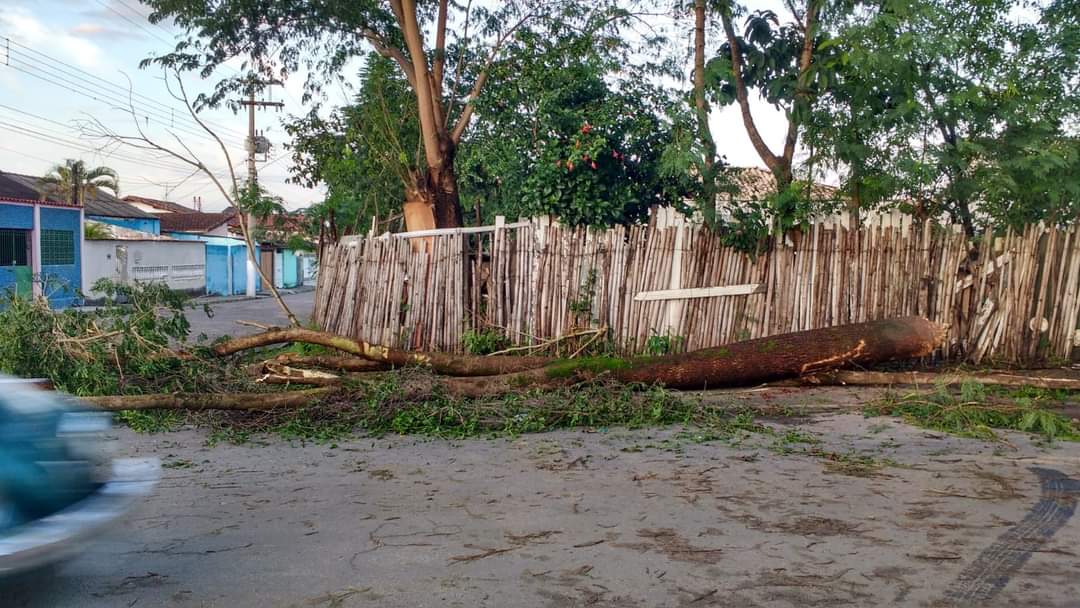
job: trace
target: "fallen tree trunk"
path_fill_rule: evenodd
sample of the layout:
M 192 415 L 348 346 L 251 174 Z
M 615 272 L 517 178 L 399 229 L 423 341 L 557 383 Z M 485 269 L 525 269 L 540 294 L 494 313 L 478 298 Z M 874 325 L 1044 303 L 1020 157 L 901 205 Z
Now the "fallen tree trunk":
M 290 407 L 305 407 L 336 393 L 340 389 L 334 387 L 272 393 L 192 393 L 160 394 L 83 397 L 81 401 L 98 409 L 110 411 L 157 409 L 220 410 L 267 410 Z
M 657 384 L 670 388 L 699 389 L 755 384 L 788 377 L 802 376 L 826 370 L 854 365 L 868 365 L 896 359 L 916 358 L 929 355 L 945 341 L 946 327 L 919 317 L 905 317 L 780 335 L 734 343 L 720 347 L 661 357 L 613 358 L 589 358 L 556 362 L 542 369 L 548 378 L 585 378 L 603 373 L 622 382 Z M 528 378 L 522 377 L 510 382 L 528 383 Z
M 257 365 L 277 364 L 295 367 L 313 367 L 348 372 L 385 371 L 391 369 L 391 365 L 386 363 L 378 362 L 354 356 L 306 355 L 301 355 L 297 353 L 285 353 Z
M 527 388 L 552 388 L 602 376 L 624 383 L 656 384 L 669 388 L 696 390 L 761 383 L 783 378 L 796 377 L 850 365 L 869 365 L 896 359 L 916 358 L 929 355 L 945 341 L 945 327 L 919 317 L 907 317 L 786 334 L 734 343 L 725 346 L 660 357 L 596 357 L 556 361 L 542 368 L 490 377 L 443 379 L 443 386 L 447 393 L 455 396 L 480 397 L 499 395 Z
M 992 373 L 975 374 L 966 373 L 898 372 L 856 371 L 852 370 L 836 370 L 828 372 L 814 374 L 801 378 L 802 384 L 821 385 L 884 386 L 889 385 L 957 385 L 972 382 L 988 385 L 1013 386 L 1027 386 L 1050 389 L 1080 390 L 1080 379 L 1022 375 L 1018 374 Z
M 551 358 L 528 356 L 489 356 L 457 355 L 448 353 L 403 351 L 320 331 L 301 328 L 273 329 L 262 333 L 231 339 L 214 347 L 215 355 L 224 356 L 254 348 L 276 344 L 296 342 L 319 345 L 339 350 L 372 361 L 400 367 L 411 365 L 429 367 L 437 373 L 455 376 L 484 376 L 504 374 L 541 367 L 551 362 Z
M 774 336 L 676 355 L 632 358 L 600 357 L 560 360 L 538 368 L 482 377 L 440 377 L 402 387 L 395 399 L 420 400 L 437 393 L 464 398 L 497 396 L 532 388 L 555 388 L 602 377 L 625 383 L 639 383 L 681 389 L 702 389 L 755 384 L 777 379 L 818 374 L 831 369 L 858 364 L 864 365 L 929 355 L 945 341 L 945 327 L 918 317 L 906 317 Z M 107 409 L 147 409 L 167 407 L 197 409 L 266 409 L 301 406 L 333 394 L 334 386 L 310 390 L 268 394 L 196 395 L 155 395 L 93 398 L 87 401 Z M 288 329 L 264 333 L 261 338 L 241 345 L 222 349 L 222 355 L 261 345 L 295 340 L 360 350 L 358 344 L 368 349 L 376 348 L 347 339 L 309 330 Z M 440 354 L 439 365 L 422 358 L 435 370 L 477 370 L 466 365 L 455 365 L 455 360 L 498 359 Z M 284 381 L 296 382 L 291 372 L 281 375 Z M 340 384 L 342 379 L 327 379 L 327 383 Z

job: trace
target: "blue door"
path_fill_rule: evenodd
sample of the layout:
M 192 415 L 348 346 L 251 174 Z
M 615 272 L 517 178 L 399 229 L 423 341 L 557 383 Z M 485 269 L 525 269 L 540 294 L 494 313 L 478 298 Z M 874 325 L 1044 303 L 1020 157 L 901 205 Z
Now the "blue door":
M 246 294 L 246 246 L 235 246 L 230 248 L 230 252 L 232 257 L 232 270 L 233 294 Z
M 206 257 L 205 261 L 206 273 L 206 287 L 208 295 L 218 295 L 222 296 L 229 295 L 229 269 L 228 250 L 227 246 L 207 244 L 206 249 Z

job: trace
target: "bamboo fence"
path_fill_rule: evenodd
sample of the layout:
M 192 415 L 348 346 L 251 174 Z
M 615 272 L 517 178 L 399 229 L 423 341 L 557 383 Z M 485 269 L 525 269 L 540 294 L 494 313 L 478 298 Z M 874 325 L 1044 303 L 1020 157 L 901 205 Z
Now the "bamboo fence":
M 1037 225 L 998 238 L 989 233 L 973 244 L 959 228 L 886 219 L 850 230 L 835 222 L 824 222 L 775 242 L 755 256 L 727 247 L 706 228 L 657 212 L 648 224 L 600 229 L 564 227 L 545 219 L 425 236 L 426 247 L 395 234 L 352 238 L 323 248 L 317 285 L 314 321 L 324 329 L 396 348 L 461 352 L 464 331 L 496 330 L 516 345 L 533 344 L 587 328 L 606 327 L 609 340 L 621 352 L 642 352 L 652 336 L 677 336 L 677 347 L 690 350 L 776 334 L 906 315 L 918 315 L 949 325 L 948 342 L 938 356 L 1011 363 L 1069 359 L 1076 345 L 1080 297 L 1080 238 L 1077 227 L 1053 228 Z

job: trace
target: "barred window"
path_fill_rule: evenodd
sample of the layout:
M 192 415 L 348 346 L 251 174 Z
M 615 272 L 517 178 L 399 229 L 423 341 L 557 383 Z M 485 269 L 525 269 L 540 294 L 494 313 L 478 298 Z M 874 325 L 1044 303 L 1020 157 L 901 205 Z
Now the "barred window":
M 74 232 L 67 230 L 41 230 L 41 262 L 43 266 L 62 265 L 73 265 L 75 261 L 75 243 Z
M 21 230 L 16 230 L 4 229 L 0 231 L 0 266 L 28 266 L 27 243 L 27 231 Z

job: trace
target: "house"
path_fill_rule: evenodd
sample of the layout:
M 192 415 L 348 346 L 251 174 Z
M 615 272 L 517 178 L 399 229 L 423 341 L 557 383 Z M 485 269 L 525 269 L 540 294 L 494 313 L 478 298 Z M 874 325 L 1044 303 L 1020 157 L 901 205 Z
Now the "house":
M 156 216 L 119 199 L 109 193 L 99 190 L 92 199 L 84 202 L 86 218 L 100 222 L 142 232 L 158 235 L 160 234 L 160 222 Z
M 732 187 L 729 191 L 718 194 L 718 204 L 734 204 L 766 201 L 776 193 L 776 184 L 775 177 L 770 170 L 758 167 L 732 167 L 724 171 L 724 176 L 730 183 Z M 841 196 L 837 188 L 833 186 L 814 181 L 810 186 L 809 199 L 816 201 L 826 202 L 839 200 Z
M 162 232 L 172 239 L 203 242 L 205 249 L 205 282 L 207 295 L 233 295 L 246 293 L 247 265 L 247 248 L 244 240 L 233 235 L 229 230 L 229 223 L 234 219 L 235 211 L 230 208 L 223 212 L 213 213 L 190 212 L 186 213 L 159 213 Z M 261 278 L 256 275 L 256 289 L 260 288 Z M 260 255 L 257 247 L 256 256 Z
M 225 211 L 213 213 L 193 212 L 184 212 L 160 213 L 157 217 L 160 223 L 161 231 L 167 234 L 174 233 L 219 237 L 230 237 L 230 222 L 234 220 L 235 211 L 231 207 Z
M 53 307 L 67 307 L 77 302 L 81 288 L 81 266 L 83 258 L 83 233 L 84 211 L 80 206 L 53 199 L 43 198 L 39 191 L 37 177 L 5 172 L 0 172 L 0 289 L 26 296 L 44 296 Z
M 304 217 L 301 213 L 270 216 L 259 221 L 254 236 L 258 241 L 260 254 L 259 259 L 260 268 L 265 275 L 272 278 L 277 289 L 295 288 L 312 282 L 310 278 L 305 279 L 313 274 L 313 264 L 314 254 L 307 249 L 297 248 L 295 237 L 302 237 Z M 238 236 L 242 234 L 238 219 L 234 216 L 230 223 L 229 229 L 231 233 Z
M 122 198 L 123 202 L 127 203 L 140 210 L 155 215 L 169 213 L 196 213 L 198 210 L 191 208 L 169 201 L 138 196 L 129 195 Z
M 104 277 L 118 283 L 149 282 L 161 282 L 174 290 L 197 296 L 206 295 L 205 244 L 201 242 L 180 240 L 103 223 L 87 220 L 87 226 L 98 226 L 94 233 L 103 233 L 105 238 L 86 238 L 84 245 L 85 259 L 83 267 L 83 281 L 86 303 L 93 304 L 101 300 L 104 295 L 93 291 L 93 285 Z

